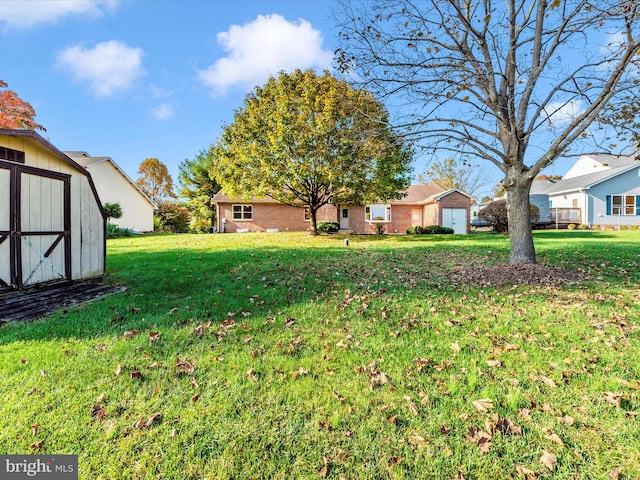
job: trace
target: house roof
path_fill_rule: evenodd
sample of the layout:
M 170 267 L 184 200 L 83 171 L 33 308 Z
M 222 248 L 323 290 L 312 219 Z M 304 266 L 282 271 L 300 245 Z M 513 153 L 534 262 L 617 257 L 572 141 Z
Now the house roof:
M 402 198 L 390 201 L 389 204 L 399 204 L 414 205 L 430 203 L 438 200 L 452 193 L 457 192 L 470 198 L 474 198 L 463 191 L 456 189 L 445 190 L 433 182 L 428 184 L 423 184 L 411 185 L 405 190 L 405 194 Z M 255 197 L 251 197 L 247 199 L 235 198 L 230 197 L 221 190 L 213 197 L 212 202 L 227 203 L 235 202 L 250 203 L 279 203 L 278 201 L 269 196 L 259 198 Z
M 533 194 L 548 194 L 552 195 L 584 189 L 588 189 L 594 186 L 640 166 L 640 162 L 634 161 L 631 163 L 627 163 L 620 166 L 588 174 L 555 181 L 543 180 L 537 180 L 533 182 L 530 193 Z
M 636 161 L 635 156 L 621 156 L 609 154 L 599 153 L 594 154 L 590 154 L 584 155 L 603 165 L 611 168 L 615 168 L 632 164 Z
M 9 136 L 22 137 L 29 139 L 29 141 L 41 144 L 42 146 L 46 148 L 63 161 L 71 166 L 82 174 L 89 177 L 91 177 L 87 170 L 80 165 L 69 156 L 57 148 L 46 139 L 36 132 L 32 130 L 22 129 L 4 129 L 0 128 L 0 135 L 5 135 Z
M 102 156 L 100 157 L 92 157 L 87 152 L 81 151 L 67 151 L 66 154 L 74 159 L 81 166 L 88 170 L 91 166 L 106 162 L 110 163 L 125 179 L 134 189 L 138 191 L 143 198 L 155 209 L 157 207 L 139 187 L 136 183 L 131 180 L 130 178 L 111 157 Z
M 430 183 L 428 184 L 424 184 L 410 185 L 405 191 L 405 196 L 400 199 L 391 201 L 392 204 L 416 204 L 423 203 L 428 199 L 446 191 L 434 183 Z

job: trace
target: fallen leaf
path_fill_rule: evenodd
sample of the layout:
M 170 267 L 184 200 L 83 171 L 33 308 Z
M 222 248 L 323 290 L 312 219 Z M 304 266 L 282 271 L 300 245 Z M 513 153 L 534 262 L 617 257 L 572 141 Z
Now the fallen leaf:
M 564 443 L 561 438 L 550 429 L 545 430 L 545 438 L 561 446 L 564 446 Z
M 456 474 L 453 478 L 453 480 L 466 480 L 466 478 L 461 470 L 458 470 Z
M 47 371 L 40 369 L 42 370 L 39 370 L 42 377 L 48 377 L 50 375 Z
M 420 449 L 425 447 L 427 443 L 427 440 L 416 432 L 409 437 L 409 442 L 413 444 L 416 448 Z
M 190 382 L 192 386 L 194 389 L 198 389 L 199 387 L 199 385 L 196 380 L 195 377 L 191 377 L 190 380 Z
M 149 339 L 152 344 L 158 341 L 159 339 L 160 333 L 156 331 L 157 332 L 149 332 Z
M 490 367 L 500 367 L 502 366 L 502 362 L 499 360 L 487 360 L 486 364 Z
M 470 427 L 469 431 L 469 435 L 467 436 L 467 440 L 473 443 L 476 443 L 482 453 L 488 453 L 490 449 L 491 445 L 492 436 L 488 433 L 478 428 Z
M 30 444 L 29 447 L 30 448 L 34 450 L 39 450 L 43 448 L 44 444 L 44 440 L 40 440 Z
M 161 413 L 155 413 L 148 417 L 148 418 L 144 424 L 145 426 L 149 427 L 153 425 L 155 423 L 160 423 L 162 415 Z
M 608 479 L 611 480 L 618 480 L 620 472 L 618 468 L 616 468 L 610 472 L 608 476 Z
M 134 428 L 138 430 L 142 428 L 145 424 L 146 419 L 144 418 L 146 417 L 140 417 L 140 418 L 136 423 L 134 427 Z
M 328 468 L 328 461 L 327 457 L 324 456 L 322 457 L 323 465 L 319 471 L 318 472 L 319 475 L 324 478 L 325 477 L 327 476 Z
M 290 374 L 293 378 L 297 378 L 299 376 L 304 376 L 309 374 L 309 371 L 306 369 L 302 367 L 301 367 L 297 370 L 295 371 Z
M 606 402 L 607 402 L 617 407 L 621 407 L 621 401 L 623 394 L 610 392 L 609 391 L 603 393 Z
M 542 465 L 546 467 L 551 471 L 554 471 L 555 467 L 557 463 L 557 457 L 553 454 L 545 450 L 543 450 L 542 454 L 539 460 Z
M 200 393 L 198 392 L 191 397 L 191 402 L 196 402 L 200 397 Z
M 253 368 L 249 368 L 245 373 L 245 377 L 248 379 L 253 381 L 256 382 L 258 381 L 258 375 L 254 370 Z
M 516 467 L 516 471 L 518 475 L 524 476 L 525 480 L 537 480 L 538 476 L 535 472 L 523 466 L 519 465 L 517 466 Z
M 24 358 L 20 360 L 22 364 L 27 364 L 28 362 L 28 360 Z
M 461 347 L 459 345 L 458 340 L 450 345 L 450 347 L 453 351 L 455 355 L 461 351 Z
M 37 436 L 38 431 L 39 427 L 39 425 L 40 424 L 36 423 L 31 426 L 32 432 L 34 436 Z
M 195 366 L 190 360 L 186 358 L 182 360 L 176 357 L 175 362 L 175 366 L 176 370 L 175 375 L 178 376 L 182 374 L 191 374 L 195 371 Z
M 404 398 L 403 399 L 407 401 L 407 405 L 409 409 L 414 415 L 418 415 L 418 411 L 417 407 L 410 396 L 406 395 L 402 397 Z
M 116 376 L 117 375 L 120 375 L 124 367 L 125 366 L 121 363 L 119 363 L 115 371 Z
M 518 415 L 521 419 L 529 421 L 532 421 L 532 418 L 530 414 L 530 410 L 526 408 L 522 408 L 518 409 Z
M 99 395 L 96 400 L 96 403 L 99 404 L 104 402 L 106 398 L 106 395 L 103 393 Z
M 139 329 L 135 329 L 133 330 L 129 330 L 124 332 L 124 335 L 123 335 L 125 339 L 129 339 L 140 334 L 140 330 Z
M 522 434 L 522 428 L 519 426 L 514 424 L 507 418 L 500 418 L 496 425 L 496 429 L 504 435 L 521 436 Z
M 554 380 L 548 377 L 541 375 L 539 378 L 548 386 L 552 388 L 556 388 L 557 386 L 557 385 Z
M 482 412 L 487 412 L 493 409 L 494 407 L 493 402 L 494 401 L 488 398 L 483 398 L 485 399 L 480 399 L 472 402 L 473 406 L 475 407 L 477 411 Z
M 91 408 L 89 413 L 91 417 L 95 417 L 99 419 L 103 418 L 106 412 L 105 408 L 98 404 L 94 404 Z

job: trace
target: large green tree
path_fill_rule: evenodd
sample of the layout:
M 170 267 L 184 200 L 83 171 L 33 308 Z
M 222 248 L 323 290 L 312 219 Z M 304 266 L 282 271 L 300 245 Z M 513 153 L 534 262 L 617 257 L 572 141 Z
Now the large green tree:
M 168 198 L 176 198 L 173 189 L 173 181 L 166 165 L 156 158 L 147 158 L 139 165 L 138 173 L 140 176 L 135 182 L 140 188 L 156 206 Z
M 384 106 L 367 91 L 354 89 L 347 82 L 337 79 L 326 72 L 321 76 L 310 70 L 281 73 L 246 97 L 243 108 L 235 112 L 234 121 L 224 129 L 220 141 L 212 147 L 213 164 L 212 173 L 228 195 L 245 197 L 269 195 L 282 203 L 297 206 L 308 206 L 310 212 L 311 234 L 317 234 L 316 213 L 322 205 L 343 203 L 356 204 L 378 200 L 384 201 L 400 197 L 410 180 L 411 151 L 389 126 L 388 114 Z
M 413 141 L 437 153 L 490 162 L 502 171 L 509 202 L 509 226 L 512 263 L 535 263 L 536 259 L 529 215 L 529 191 L 534 178 L 546 167 L 571 150 L 583 138 L 601 140 L 590 127 L 607 105 L 638 91 L 637 63 L 640 49 L 639 2 L 630 0 L 340 0 L 343 9 L 338 16 L 341 42 L 337 57 L 342 69 L 350 72 L 360 87 L 368 89 L 397 110 L 399 117 L 393 121 Z
M 197 154 L 195 158 L 191 159 L 185 159 L 179 166 L 179 175 L 178 179 L 181 187 L 180 194 L 187 199 L 188 206 L 195 220 L 206 220 L 210 226 L 215 226 L 215 209 L 210 201 L 221 188 L 217 181 L 212 178 L 209 172 L 211 170 L 212 162 L 211 151 L 203 150 Z

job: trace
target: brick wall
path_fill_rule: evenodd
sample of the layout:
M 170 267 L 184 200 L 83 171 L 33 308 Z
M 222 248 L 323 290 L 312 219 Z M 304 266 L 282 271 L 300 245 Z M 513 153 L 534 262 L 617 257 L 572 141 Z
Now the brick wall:
M 288 205 L 272 203 L 218 203 L 218 229 L 222 232 L 222 220 L 226 219 L 224 226 L 224 233 L 235 233 L 239 229 L 247 229 L 251 232 L 263 232 L 269 229 L 276 229 L 280 231 L 309 231 L 310 222 L 304 219 L 304 209 L 300 207 L 293 207 Z M 252 205 L 253 215 L 251 220 L 233 220 L 232 207 L 239 204 Z M 317 221 L 337 221 L 338 215 L 336 207 L 331 205 L 324 205 L 317 213 Z

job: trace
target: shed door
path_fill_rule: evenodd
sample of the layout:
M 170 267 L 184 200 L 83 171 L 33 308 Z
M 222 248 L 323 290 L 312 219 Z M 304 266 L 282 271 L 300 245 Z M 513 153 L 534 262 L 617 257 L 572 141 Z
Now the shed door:
M 442 226 L 452 228 L 455 234 L 467 234 L 467 210 L 463 208 L 442 208 Z
M 0 284 L 18 289 L 41 283 L 71 279 L 70 246 L 70 176 L 56 172 L 51 172 L 23 165 L 0 162 L 0 185 L 10 187 L 0 189 L 8 193 L 8 216 L 4 211 L 0 215 Z M 6 193 L 0 195 L 6 198 Z

